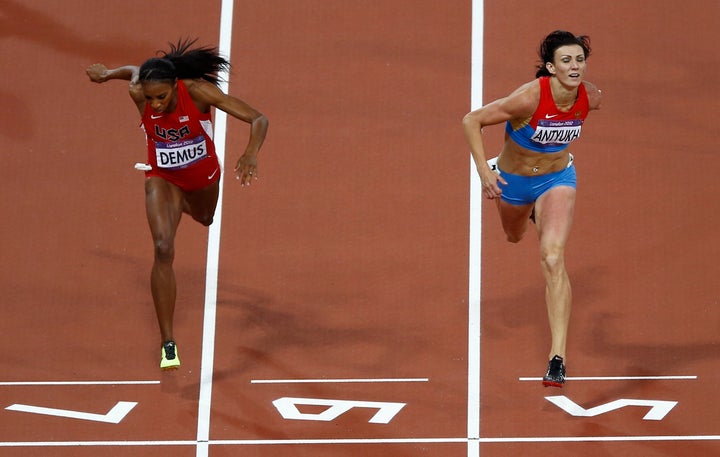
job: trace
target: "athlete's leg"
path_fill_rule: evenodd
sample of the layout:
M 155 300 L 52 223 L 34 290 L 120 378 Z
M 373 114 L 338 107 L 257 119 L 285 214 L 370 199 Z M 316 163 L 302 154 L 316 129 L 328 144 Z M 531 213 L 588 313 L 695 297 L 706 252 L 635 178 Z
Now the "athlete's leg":
M 552 342 L 549 359 L 556 355 L 566 358 L 566 345 L 572 298 L 570 281 L 565 267 L 564 256 L 565 249 L 573 221 L 576 190 L 569 186 L 560 186 L 552 188 L 539 197 L 535 206 L 535 215 L 539 238 L 539 245 L 542 270 L 546 280 L 546 299 Z
M 195 191 L 188 192 L 184 192 L 184 204 L 187 212 L 195 220 L 206 226 L 208 226 L 212 224 L 219 196 L 219 180 L 203 188 Z
M 516 243 L 520 241 L 526 233 L 530 215 L 534 206 L 533 202 L 526 205 L 514 205 L 497 198 L 497 204 L 503 229 L 509 242 Z
M 508 184 L 497 183 L 501 188 L 503 193 L 501 198 L 497 199 L 497 205 L 503 229 L 509 242 L 516 243 L 520 241 L 524 236 L 527 230 L 529 218 L 534 206 L 534 197 L 529 177 L 515 175 L 499 171 L 499 173 L 505 180 Z M 496 159 L 491 159 L 490 163 Z
M 176 282 L 173 268 L 175 235 L 183 212 L 183 200 L 182 191 L 176 186 L 158 177 L 151 177 L 145 182 L 146 198 L 146 211 L 154 245 L 154 260 L 151 273 L 151 290 L 163 343 L 173 339 L 173 320 L 176 297 Z

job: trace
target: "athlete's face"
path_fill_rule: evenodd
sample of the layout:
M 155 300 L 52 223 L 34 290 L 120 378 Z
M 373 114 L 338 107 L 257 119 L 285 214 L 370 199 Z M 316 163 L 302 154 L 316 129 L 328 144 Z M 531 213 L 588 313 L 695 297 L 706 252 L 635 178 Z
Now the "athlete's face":
M 585 54 L 582 47 L 578 45 L 566 45 L 560 47 L 555 50 L 553 62 L 546 65 L 551 74 L 557 77 L 560 82 L 569 86 L 578 86 L 583 79 L 586 68 L 586 63 Z
M 176 93 L 177 82 L 171 83 L 161 81 L 145 81 L 141 84 L 146 101 L 155 112 L 159 114 L 174 111 L 177 100 Z

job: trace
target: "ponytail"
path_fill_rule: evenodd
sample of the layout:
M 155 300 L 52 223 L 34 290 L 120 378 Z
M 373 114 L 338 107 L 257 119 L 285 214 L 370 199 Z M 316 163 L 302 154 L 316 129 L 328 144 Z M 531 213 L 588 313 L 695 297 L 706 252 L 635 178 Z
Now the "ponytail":
M 140 68 L 139 75 L 140 81 L 163 81 L 179 79 L 203 79 L 217 86 L 220 81 L 218 75 L 221 71 L 229 70 L 230 66 L 229 61 L 219 55 L 217 48 L 211 47 L 203 47 L 189 48 L 198 40 L 179 40 L 177 44 L 169 43 L 170 48 L 169 52 L 160 51 L 161 57 L 148 59 Z

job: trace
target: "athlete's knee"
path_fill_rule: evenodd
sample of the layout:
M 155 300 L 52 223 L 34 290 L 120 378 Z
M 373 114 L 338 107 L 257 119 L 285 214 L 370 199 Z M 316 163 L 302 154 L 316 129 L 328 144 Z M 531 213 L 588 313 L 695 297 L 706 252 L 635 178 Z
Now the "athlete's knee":
M 503 230 L 506 236 L 507 241 L 513 243 L 519 243 L 524 237 L 528 228 L 528 216 L 524 213 L 530 209 L 520 208 L 513 205 L 506 204 L 499 200 L 498 207 L 500 214 Z
M 196 221 L 205 226 L 210 226 L 213 222 L 217 201 L 210 201 L 201 199 L 189 200 L 191 199 L 186 199 L 188 214 Z
M 154 244 L 155 260 L 164 263 L 173 263 L 175 251 L 174 244 L 171 240 L 165 239 L 159 239 L 155 240 Z
M 564 249 L 560 246 L 552 246 L 548 247 L 541 247 L 540 252 L 542 268 L 549 274 L 559 273 L 564 271 Z
M 199 219 L 197 220 L 204 226 L 209 227 L 213 222 L 213 218 L 211 215 L 210 217 Z
M 192 215 L 193 219 L 200 223 L 204 226 L 210 226 L 213 222 L 214 218 L 214 214 L 210 213 L 208 214 L 205 213 L 201 214 L 194 214 Z
M 507 241 L 511 243 L 519 243 L 524 237 L 527 231 L 527 224 L 509 224 L 504 226 L 504 230 L 506 237 Z
M 519 233 L 517 232 L 506 232 L 506 238 L 508 242 L 513 243 L 519 243 L 524 237 L 524 231 L 523 231 Z

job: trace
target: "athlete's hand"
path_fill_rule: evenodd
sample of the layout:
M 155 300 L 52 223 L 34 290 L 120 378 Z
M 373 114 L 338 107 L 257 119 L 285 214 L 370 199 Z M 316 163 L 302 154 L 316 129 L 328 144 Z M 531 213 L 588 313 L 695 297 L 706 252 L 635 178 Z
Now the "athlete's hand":
M 105 82 L 107 77 L 108 70 L 106 66 L 97 62 L 96 64 L 91 65 L 85 70 L 88 76 L 92 82 L 101 83 Z
M 257 162 L 257 155 L 245 153 L 241 156 L 236 165 L 234 170 L 236 174 L 236 179 L 240 180 L 242 185 L 250 185 L 253 179 L 258 179 Z
M 487 166 L 483 166 L 478 169 L 482 185 L 482 191 L 484 196 L 489 199 L 500 198 L 502 191 L 497 182 L 507 186 L 507 182 L 497 173 L 493 171 Z

